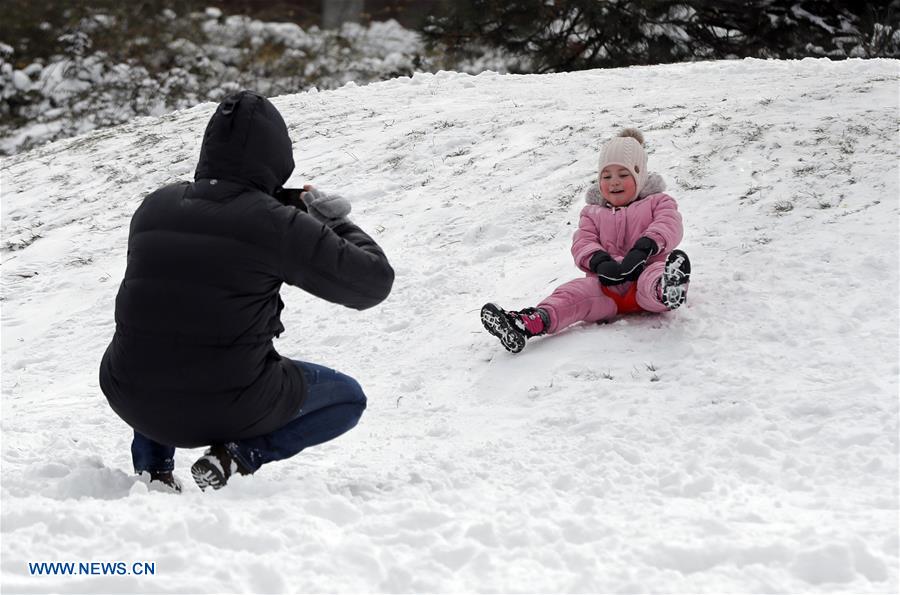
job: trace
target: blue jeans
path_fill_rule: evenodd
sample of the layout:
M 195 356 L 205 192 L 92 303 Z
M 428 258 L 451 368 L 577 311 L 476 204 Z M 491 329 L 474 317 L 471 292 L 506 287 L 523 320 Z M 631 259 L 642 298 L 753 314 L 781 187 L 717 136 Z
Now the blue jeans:
M 308 393 L 303 406 L 294 418 L 284 426 L 266 435 L 229 442 L 224 445 L 242 467 L 253 473 L 266 463 L 291 457 L 308 447 L 329 441 L 352 429 L 357 423 L 366 407 L 366 397 L 357 381 L 350 377 L 327 367 L 294 360 L 295 364 L 302 370 L 307 381 Z M 132 447 L 132 455 L 135 471 L 170 471 L 174 469 L 174 458 L 175 448 L 159 444 L 135 431 Z

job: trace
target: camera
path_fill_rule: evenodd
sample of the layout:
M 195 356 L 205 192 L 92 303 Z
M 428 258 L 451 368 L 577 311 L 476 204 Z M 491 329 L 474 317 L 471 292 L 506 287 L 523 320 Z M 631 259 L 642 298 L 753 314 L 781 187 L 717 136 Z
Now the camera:
M 301 193 L 305 190 L 294 188 L 277 188 L 273 194 L 274 198 L 284 205 L 295 207 L 305 212 L 309 212 L 305 204 L 300 197 Z

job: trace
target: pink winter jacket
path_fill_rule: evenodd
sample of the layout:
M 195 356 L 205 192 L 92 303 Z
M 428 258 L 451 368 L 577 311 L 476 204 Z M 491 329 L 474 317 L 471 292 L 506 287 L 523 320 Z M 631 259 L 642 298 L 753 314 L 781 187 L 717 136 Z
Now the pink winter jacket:
M 596 182 L 587 190 L 586 204 L 580 215 L 579 227 L 574 235 L 571 251 L 577 266 L 586 273 L 592 273 L 589 267 L 590 258 L 599 250 L 605 251 L 613 258 L 620 261 L 640 237 L 645 236 L 655 241 L 660 249 L 659 253 L 648 260 L 648 264 L 663 260 L 679 244 L 683 236 L 682 219 L 675 200 L 661 191 L 665 189 L 665 183 L 658 174 L 650 174 L 638 198 L 626 206 L 617 208 L 610 205 L 603 199 Z

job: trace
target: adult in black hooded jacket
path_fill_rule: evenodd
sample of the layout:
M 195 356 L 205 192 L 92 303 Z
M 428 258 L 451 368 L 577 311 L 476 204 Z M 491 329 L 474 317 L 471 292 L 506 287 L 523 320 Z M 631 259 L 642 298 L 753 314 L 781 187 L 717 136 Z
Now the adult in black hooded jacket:
M 128 240 L 127 268 L 116 299 L 116 331 L 100 365 L 100 384 L 113 410 L 136 431 L 132 449 L 135 469 L 180 491 L 178 481 L 172 476 L 174 447 L 212 446 L 191 469 L 200 486 L 221 487 L 233 472 L 252 473 L 263 463 L 295 454 L 307 446 L 332 438 L 354 426 L 365 407 L 365 397 L 355 380 L 330 369 L 284 358 L 275 351 L 272 340 L 284 330 L 279 316 L 284 306 L 278 290 L 286 282 L 323 299 L 361 310 L 377 305 L 388 296 L 395 276 L 384 254 L 372 238 L 344 217 L 350 203 L 308 188 L 302 199 L 325 199 L 305 210 L 283 204 L 274 198 L 294 170 L 291 141 L 283 119 L 274 106 L 262 96 L 244 91 L 221 102 L 206 128 L 194 181 L 168 185 L 148 195 L 133 215 Z M 339 214 L 324 207 L 347 205 Z M 300 419 L 307 425 L 296 431 Z

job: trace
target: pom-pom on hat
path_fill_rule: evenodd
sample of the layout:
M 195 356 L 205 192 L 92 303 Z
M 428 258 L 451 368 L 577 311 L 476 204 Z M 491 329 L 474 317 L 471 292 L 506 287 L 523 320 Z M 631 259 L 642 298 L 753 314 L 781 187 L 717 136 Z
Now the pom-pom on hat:
M 637 189 L 637 197 L 648 179 L 647 162 L 647 156 L 643 146 L 644 140 L 643 134 L 635 128 L 626 128 L 605 144 L 600 153 L 598 175 L 609 165 L 618 165 L 628 169 L 635 180 Z

